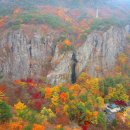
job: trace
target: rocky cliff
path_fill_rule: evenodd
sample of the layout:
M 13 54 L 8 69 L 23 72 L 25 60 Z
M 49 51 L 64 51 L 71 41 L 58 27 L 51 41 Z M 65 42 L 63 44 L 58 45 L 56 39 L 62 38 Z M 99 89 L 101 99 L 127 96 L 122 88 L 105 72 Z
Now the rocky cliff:
M 103 75 L 104 72 L 110 70 L 114 65 L 116 61 L 116 58 L 117 54 L 122 52 L 125 45 L 125 34 L 124 29 L 123 29 L 116 27 L 112 27 L 105 31 L 95 31 L 88 35 L 86 42 L 83 45 L 76 49 L 76 55 L 78 63 L 77 62 L 76 71 L 77 75 L 79 75 L 82 71 L 86 71 L 91 75 L 97 77 L 95 76 L 99 76 Z M 52 65 L 55 61 L 55 60 L 59 59 L 59 64 L 57 64 L 47 77 L 48 77 L 49 81 L 53 84 L 57 83 L 61 81 L 63 82 L 66 80 L 70 81 L 71 71 L 71 57 L 73 52 L 69 52 L 61 55 L 57 52 L 59 51 L 57 49 L 56 52 L 52 61 Z
M 15 32 L 11 32 L 2 38 L 0 42 L 0 75 L 7 78 L 8 77 L 12 79 L 18 79 L 30 77 L 39 77 L 43 74 L 46 69 L 46 65 L 50 56 L 52 57 L 51 64 L 51 68 L 48 73 L 47 78 L 50 83 L 55 84 L 59 83 L 60 82 L 70 81 L 71 73 L 71 67 L 72 59 L 71 61 L 72 53 L 74 52 L 71 51 L 61 54 L 57 47 L 55 48 L 53 47 L 54 43 L 53 42 L 54 38 L 50 36 L 47 36 L 45 40 L 43 40 L 41 35 L 37 33 L 34 33 L 32 37 L 30 39 L 27 34 L 21 31 L 13 31 Z M 122 52 L 125 45 L 125 33 L 124 29 L 116 27 L 111 27 L 107 30 L 103 31 L 94 31 L 90 34 L 88 36 L 85 43 L 76 49 L 75 52 L 77 60 L 76 70 L 76 74 L 78 75 L 83 71 L 85 71 L 89 73 L 94 76 L 99 76 L 103 75 L 104 71 L 108 70 L 112 68 L 116 61 L 116 57 L 118 53 Z M 57 62 L 57 64 L 54 63 Z
M 46 40 L 43 41 L 43 40 L 40 34 L 36 33 L 30 38 L 23 32 L 21 31 L 13 31 L 15 32 L 11 32 L 2 39 L 0 43 L 0 69 L 1 75 L 2 75 L 7 78 L 8 77 L 12 79 L 18 79 L 30 77 L 34 77 L 34 75 L 37 79 L 41 74 L 42 76 L 42 72 L 44 72 L 46 62 L 48 58 L 51 54 L 52 53 L 52 49 L 51 47 L 53 43 L 52 42 L 52 38 L 48 36 L 47 35 Z

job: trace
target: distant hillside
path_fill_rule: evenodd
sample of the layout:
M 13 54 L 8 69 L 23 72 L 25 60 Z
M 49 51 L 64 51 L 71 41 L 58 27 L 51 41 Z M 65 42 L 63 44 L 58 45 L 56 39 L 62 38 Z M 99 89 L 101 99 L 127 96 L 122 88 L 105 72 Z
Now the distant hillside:
M 0 15 L 6 15 L 11 12 L 14 8 L 19 7 L 24 9 L 29 10 L 33 8 L 37 8 L 37 6 L 42 5 L 43 5 L 60 6 L 73 9 L 75 8 L 76 9 L 83 9 L 87 7 L 93 7 L 91 3 L 93 2 L 87 2 L 90 1 L 95 1 L 93 0 L 0 0 Z M 101 7 L 106 6 L 108 7 L 121 9 L 123 11 L 128 11 L 126 10 L 130 9 L 130 1 L 128 0 L 122 0 L 124 1 L 120 0 L 97 0 L 100 2 L 97 2 Z M 105 1 L 105 5 L 101 3 L 104 3 Z M 92 4 L 95 5 L 95 4 L 96 3 Z
M 45 28 L 50 31 L 49 28 L 57 29 L 64 32 L 69 33 L 79 34 L 83 34 L 89 33 L 91 29 L 97 29 L 101 27 L 113 25 L 123 26 L 130 22 L 130 2 L 126 0 L 122 2 L 121 0 L 106 0 L 108 1 L 102 0 L 98 0 L 98 3 L 94 0 L 89 0 L 92 2 L 89 2 L 85 0 L 65 0 L 67 1 L 61 0 L 0 0 L 0 29 L 9 29 L 9 28 L 17 30 L 24 26 L 34 25 L 46 26 Z M 98 9 L 98 18 L 100 19 L 96 19 L 97 17 L 97 7 Z M 96 3 L 93 2 L 95 1 Z

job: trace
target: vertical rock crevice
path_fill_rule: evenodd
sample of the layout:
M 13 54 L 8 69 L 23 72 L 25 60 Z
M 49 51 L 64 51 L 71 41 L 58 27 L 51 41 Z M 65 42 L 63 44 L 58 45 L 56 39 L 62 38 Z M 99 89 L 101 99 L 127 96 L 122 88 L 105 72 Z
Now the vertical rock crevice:
M 73 52 L 71 60 L 72 60 L 71 73 L 71 82 L 73 85 L 76 81 L 76 66 L 77 62 L 78 62 L 76 58 L 76 54 Z

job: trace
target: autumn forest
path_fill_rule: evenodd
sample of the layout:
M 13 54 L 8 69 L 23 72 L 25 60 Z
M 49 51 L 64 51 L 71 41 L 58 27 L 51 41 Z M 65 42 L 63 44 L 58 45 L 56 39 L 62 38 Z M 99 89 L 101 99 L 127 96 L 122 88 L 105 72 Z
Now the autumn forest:
M 0 0 L 0 130 L 117 130 L 130 130 L 130 0 Z

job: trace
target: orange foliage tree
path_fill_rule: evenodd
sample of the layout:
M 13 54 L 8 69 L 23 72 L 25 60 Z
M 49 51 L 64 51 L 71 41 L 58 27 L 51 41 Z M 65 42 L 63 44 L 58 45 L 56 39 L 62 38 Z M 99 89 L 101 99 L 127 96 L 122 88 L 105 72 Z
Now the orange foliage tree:
M 0 28 L 2 28 L 5 24 L 8 19 L 8 17 L 7 16 L 3 16 L 5 17 L 0 18 Z
M 68 46 L 72 45 L 71 44 L 70 40 L 66 39 L 65 41 L 64 39 L 64 44 Z
M 13 13 L 13 17 L 16 18 L 18 14 L 19 14 L 23 11 L 19 8 L 15 8 L 17 9 L 14 9 Z
M 35 124 L 34 123 L 32 130 L 45 130 L 45 127 L 43 125 Z

